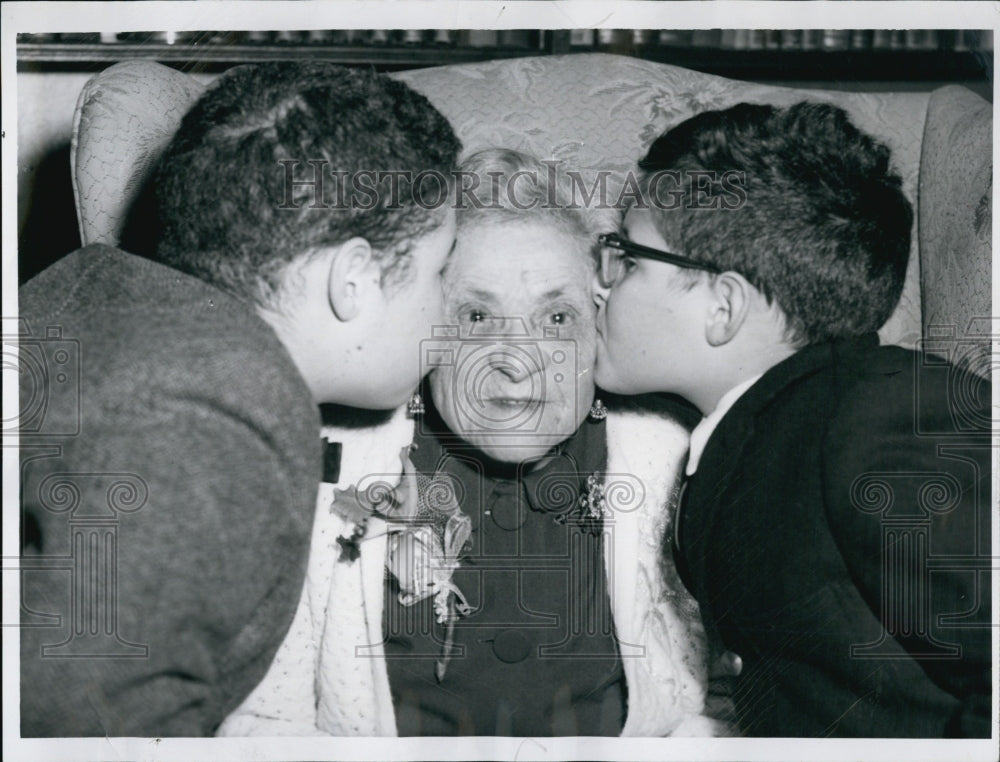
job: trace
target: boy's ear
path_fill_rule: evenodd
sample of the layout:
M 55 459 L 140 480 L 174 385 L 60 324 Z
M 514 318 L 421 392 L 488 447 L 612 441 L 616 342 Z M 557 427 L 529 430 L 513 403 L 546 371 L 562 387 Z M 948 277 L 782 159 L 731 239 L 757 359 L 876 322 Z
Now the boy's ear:
M 751 303 L 753 287 L 741 274 L 728 271 L 714 277 L 709 286 L 709 309 L 706 319 L 706 339 L 711 346 L 720 346 L 726 344 L 736 336 L 746 319 Z
M 329 304 L 336 317 L 343 322 L 352 320 L 359 315 L 365 304 L 380 287 L 380 271 L 370 244 L 365 238 L 355 237 L 337 247 L 329 249 L 327 291 Z

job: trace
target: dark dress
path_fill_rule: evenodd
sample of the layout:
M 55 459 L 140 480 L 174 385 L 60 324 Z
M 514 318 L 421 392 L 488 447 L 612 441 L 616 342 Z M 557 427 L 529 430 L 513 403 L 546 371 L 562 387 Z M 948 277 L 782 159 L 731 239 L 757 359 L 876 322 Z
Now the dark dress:
M 472 543 L 453 579 L 474 611 L 454 624 L 454 650 L 440 683 L 434 674 L 444 646 L 446 625 L 437 623 L 431 597 L 409 607 L 399 603 L 396 579 L 387 576 L 383 628 L 390 686 L 400 735 L 489 735 L 506 736 L 619 735 L 626 713 L 624 675 L 618 653 L 605 578 L 600 520 L 583 520 L 576 503 L 589 475 L 602 472 L 607 461 L 604 422 L 585 422 L 572 438 L 555 449 L 553 459 L 529 474 L 517 467 L 490 462 L 442 431 L 440 422 L 431 410 L 427 419 L 440 435 L 420 426 L 412 459 L 419 473 L 447 474 L 459 484 L 461 509 L 472 519 Z

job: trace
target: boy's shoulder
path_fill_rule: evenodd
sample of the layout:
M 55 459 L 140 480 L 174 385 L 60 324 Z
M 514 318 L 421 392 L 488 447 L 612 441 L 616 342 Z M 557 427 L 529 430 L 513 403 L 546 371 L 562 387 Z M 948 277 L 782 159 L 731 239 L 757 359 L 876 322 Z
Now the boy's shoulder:
M 68 357 L 68 382 L 46 382 L 46 425 L 52 428 L 60 412 L 70 417 L 66 425 L 117 432 L 126 449 L 137 427 L 155 422 L 154 412 L 163 417 L 164 430 L 177 433 L 179 442 L 187 433 L 177 423 L 180 409 L 201 420 L 220 420 L 219 439 L 224 439 L 221 420 L 237 414 L 250 430 L 280 442 L 312 444 L 319 418 L 308 387 L 274 330 L 249 306 L 205 281 L 167 266 L 107 245 L 92 245 L 69 254 L 20 287 L 18 337 L 30 366 L 45 374 L 63 354 Z M 33 394 L 34 375 L 21 376 L 22 393 Z
M 942 437 L 976 437 L 990 434 L 990 385 L 988 380 L 938 354 L 894 346 L 870 346 L 855 352 L 846 352 L 828 368 L 835 398 L 832 402 L 831 430 L 856 434 L 865 431 L 875 431 L 885 435 L 894 432 L 917 439 L 938 439 Z
M 827 477 L 850 479 L 871 469 L 893 471 L 938 466 L 940 445 L 981 445 L 991 434 L 990 381 L 951 363 L 945 357 L 895 346 L 879 346 L 873 334 L 864 340 L 846 340 L 808 347 L 769 371 L 740 399 L 718 428 L 729 433 L 723 438 L 746 455 L 762 448 L 773 453 L 783 452 L 797 461 L 823 462 Z M 740 435 L 740 431 L 753 432 L 749 440 Z M 777 461 L 772 467 L 785 468 Z
M 875 334 L 806 346 L 770 368 L 743 394 L 723 420 L 732 427 L 738 420 L 751 421 L 757 434 L 806 426 L 814 430 L 825 427 L 824 422 L 852 412 L 859 413 L 882 397 L 898 400 L 913 380 L 914 352 L 897 347 L 880 346 Z
M 916 432 L 941 434 L 988 433 L 990 391 L 988 380 L 938 354 L 891 345 L 879 345 L 875 334 L 826 343 L 804 348 L 766 373 L 747 395 L 746 408 L 757 408 L 758 415 L 766 419 L 786 414 L 803 415 L 806 411 L 814 417 L 814 423 L 829 419 L 832 427 L 856 432 L 869 429 L 902 426 Z
M 990 481 L 981 477 L 989 472 L 990 394 L 989 381 L 937 355 L 895 347 L 876 347 L 837 375 L 836 402 L 831 405 L 822 442 L 821 465 L 828 509 L 836 511 L 836 525 L 846 520 L 857 521 L 867 512 L 880 516 L 875 504 L 867 504 L 880 489 L 893 496 L 885 510 L 896 504 L 896 510 L 913 510 L 931 500 L 929 490 L 947 488 L 949 493 L 973 495 Z M 962 509 L 965 519 L 974 520 L 975 510 Z

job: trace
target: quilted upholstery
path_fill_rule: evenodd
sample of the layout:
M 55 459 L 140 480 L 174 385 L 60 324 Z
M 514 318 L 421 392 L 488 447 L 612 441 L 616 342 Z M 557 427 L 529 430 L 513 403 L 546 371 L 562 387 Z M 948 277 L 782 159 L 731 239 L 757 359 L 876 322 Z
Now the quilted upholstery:
M 936 351 L 953 350 L 953 359 L 985 375 L 989 366 L 991 301 L 992 145 L 993 124 L 991 105 L 966 89 L 952 85 L 936 91 L 931 96 L 924 133 L 919 191 L 921 250 L 921 282 L 924 334 L 936 345 L 927 347 Z
M 581 172 L 590 184 L 599 169 L 616 172 L 617 184 L 656 135 L 695 112 L 743 101 L 788 104 L 805 98 L 842 105 L 860 127 L 884 140 L 891 148 L 908 197 L 916 202 L 922 137 L 929 96 L 925 93 L 870 94 L 788 89 L 726 79 L 663 64 L 604 54 L 523 58 L 418 70 L 393 74 L 427 96 L 451 121 L 468 151 L 494 145 L 523 149 L 545 159 L 556 159 Z M 202 86 L 185 75 L 154 63 L 134 61 L 115 65 L 92 79 L 81 95 L 74 138 L 74 182 L 83 241 L 115 242 L 138 182 Z M 920 335 L 921 315 L 918 238 L 915 229 L 909 270 L 900 306 L 880 332 L 884 342 L 912 346 Z M 609 209 L 597 212 L 609 225 L 615 216 Z M 610 200 L 618 195 L 614 180 L 608 184 Z

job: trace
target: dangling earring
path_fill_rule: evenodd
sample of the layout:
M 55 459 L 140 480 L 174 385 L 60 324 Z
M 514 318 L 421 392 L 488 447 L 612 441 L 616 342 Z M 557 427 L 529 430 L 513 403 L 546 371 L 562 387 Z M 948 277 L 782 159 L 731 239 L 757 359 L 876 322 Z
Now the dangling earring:
M 425 405 L 419 392 L 414 392 L 407 405 L 407 414 L 412 418 L 423 415 L 425 412 Z
M 594 401 L 589 411 L 588 417 L 593 421 L 603 421 L 607 416 L 608 412 L 606 407 L 602 401 L 598 398 L 594 400 Z

